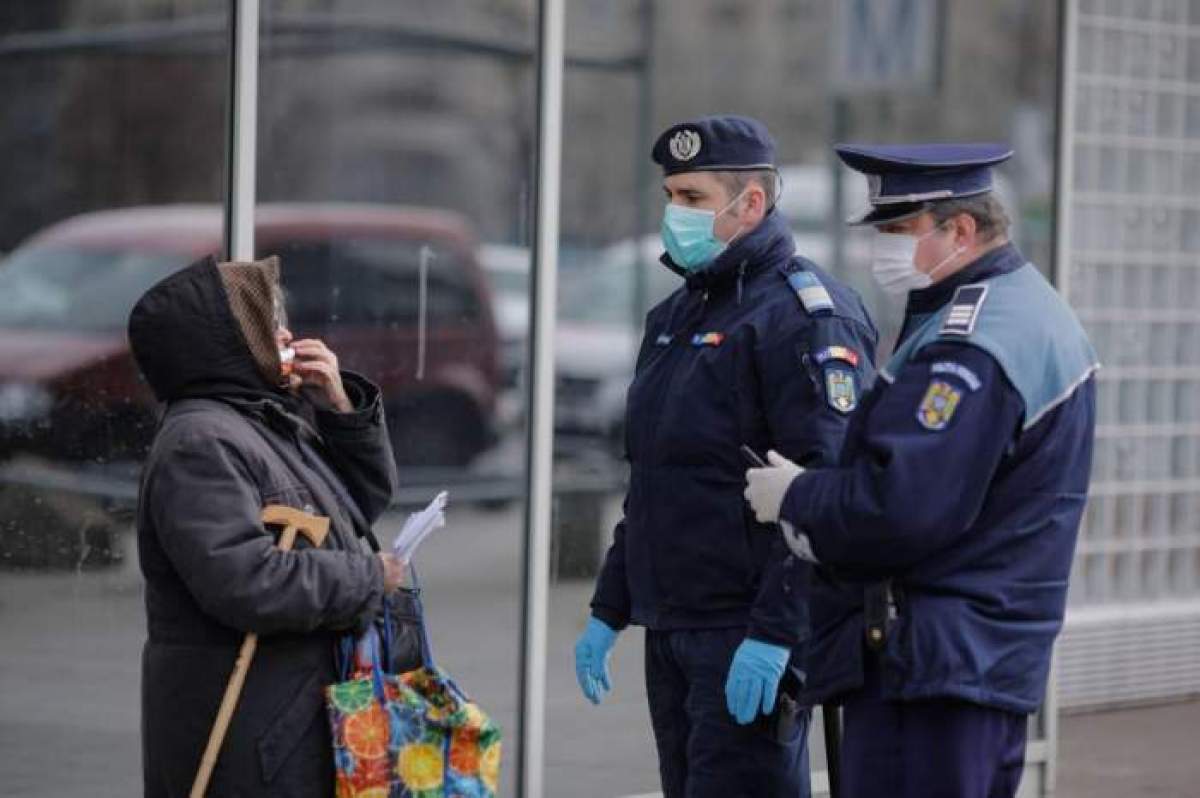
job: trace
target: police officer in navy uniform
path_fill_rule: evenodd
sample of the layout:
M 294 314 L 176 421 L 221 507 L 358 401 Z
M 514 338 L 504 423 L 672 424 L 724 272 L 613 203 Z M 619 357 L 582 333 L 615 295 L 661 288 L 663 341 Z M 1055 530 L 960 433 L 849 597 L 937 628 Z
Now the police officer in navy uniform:
M 854 413 L 842 459 L 835 467 L 814 468 L 773 455 L 771 467 L 749 471 L 746 496 L 760 521 L 780 521 L 805 540 L 819 566 L 813 601 L 814 642 L 809 657 L 809 701 L 841 700 L 844 709 L 843 786 L 846 798 L 998 798 L 1015 795 L 1023 766 L 1027 718 L 1043 701 L 1053 642 L 1062 624 L 1070 569 L 1089 481 L 1095 421 L 1095 353 L 1071 309 L 1006 236 L 1008 221 L 992 190 L 992 167 L 1011 156 L 1009 149 L 994 145 L 928 145 L 900 147 L 839 146 L 842 161 L 867 176 L 873 208 L 858 222 L 875 226 L 874 272 L 885 289 L 907 295 L 906 319 L 894 354 Z
M 773 448 L 810 467 L 832 464 L 841 448 L 850 411 L 871 379 L 877 335 L 857 294 L 794 252 L 793 235 L 775 207 L 777 187 L 773 143 L 763 124 L 745 117 L 715 116 L 673 125 L 658 138 L 651 155 L 664 172 L 663 265 L 683 276 L 686 284 L 649 312 L 627 403 L 627 450 L 632 469 L 623 519 L 617 526 L 591 602 L 592 616 L 576 647 L 577 676 L 584 694 L 596 704 L 610 688 L 607 659 L 618 632 L 630 623 L 646 627 L 645 679 L 664 792 L 667 797 L 808 796 L 807 711 L 791 700 L 802 678 L 793 656 L 809 636 L 806 596 L 812 566 L 791 556 L 776 529 L 756 522 L 742 498 L 745 445 L 761 453 Z

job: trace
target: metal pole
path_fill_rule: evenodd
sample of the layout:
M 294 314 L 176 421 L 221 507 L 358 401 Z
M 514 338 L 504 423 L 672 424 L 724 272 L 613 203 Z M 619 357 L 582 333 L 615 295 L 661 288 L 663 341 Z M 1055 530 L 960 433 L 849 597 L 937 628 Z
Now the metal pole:
M 652 58 L 655 12 L 652 0 L 642 0 L 640 8 L 642 36 L 641 65 L 638 74 L 638 103 L 635 149 L 636 157 L 634 174 L 635 192 L 634 256 L 632 326 L 640 332 L 648 309 L 649 300 L 648 269 L 653 267 L 656 252 L 644 251 L 643 242 L 649 231 L 648 224 L 652 205 L 648 196 L 652 172 L 646 152 L 653 134 L 653 62 Z
M 1074 155 L 1072 140 L 1074 129 L 1075 90 L 1076 86 L 1075 73 L 1077 43 L 1077 0 L 1059 0 L 1059 52 L 1058 73 L 1056 165 L 1053 193 L 1054 215 L 1052 282 L 1064 297 L 1068 296 L 1071 237 L 1071 210 Z
M 827 149 L 829 167 L 830 193 L 830 212 L 828 221 L 831 246 L 830 251 L 830 261 L 827 266 L 833 274 L 842 279 L 846 277 L 845 251 L 846 223 L 844 209 L 844 186 L 842 178 L 842 165 L 832 146 L 845 140 L 847 133 L 847 98 L 836 89 L 830 101 L 830 145 Z
M 564 0 L 539 0 L 537 60 L 537 155 L 535 167 L 535 200 L 528 394 L 527 463 L 527 492 L 523 573 L 524 593 L 518 730 L 517 795 L 523 798 L 543 797 L 547 614 L 552 503 L 554 383 L 554 346 L 560 195 L 565 16 Z
M 1077 46 L 1077 0 L 1058 0 L 1058 91 L 1056 105 L 1057 142 L 1056 147 L 1057 166 L 1052 190 L 1055 221 L 1053 231 L 1053 261 L 1050 272 L 1053 284 L 1064 297 L 1068 296 L 1070 263 L 1070 223 L 1074 158 L 1072 140 L 1074 131 L 1075 73 Z M 1058 689 L 1059 659 L 1057 648 L 1051 660 L 1045 703 L 1042 708 L 1042 728 L 1045 744 L 1045 761 L 1042 768 L 1039 796 L 1054 796 L 1057 785 L 1058 729 Z
M 254 220 L 256 181 L 257 101 L 260 0 L 231 0 L 230 107 L 227 159 L 227 192 L 224 221 L 225 257 L 231 260 L 251 260 L 254 256 Z

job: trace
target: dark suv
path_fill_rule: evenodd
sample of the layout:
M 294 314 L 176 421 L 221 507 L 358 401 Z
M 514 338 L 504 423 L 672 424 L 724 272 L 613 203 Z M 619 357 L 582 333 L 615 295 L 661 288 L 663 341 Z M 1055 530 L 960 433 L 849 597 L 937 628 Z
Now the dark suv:
M 498 342 L 487 282 L 476 261 L 474 239 L 463 217 L 447 211 L 363 204 L 261 205 L 255 223 L 259 254 L 280 254 L 291 327 L 298 337 L 321 336 L 339 356 L 344 367 L 362 372 L 382 386 L 400 466 L 464 466 L 491 443 L 498 381 Z M 28 452 L 63 460 L 127 460 L 141 457 L 154 431 L 154 398 L 136 371 L 123 333 L 128 313 L 139 294 L 163 276 L 221 247 L 222 215 L 219 207 L 194 205 L 121 209 L 80 215 L 41 231 L 0 264 L 0 454 Z M 422 283 L 425 297 L 423 328 L 419 315 Z

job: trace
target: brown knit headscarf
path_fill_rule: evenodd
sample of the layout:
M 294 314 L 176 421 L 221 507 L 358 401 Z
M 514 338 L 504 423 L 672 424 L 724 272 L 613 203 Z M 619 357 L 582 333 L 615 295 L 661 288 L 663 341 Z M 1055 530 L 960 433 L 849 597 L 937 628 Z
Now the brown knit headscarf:
M 280 383 L 281 364 L 275 338 L 277 324 L 287 323 L 282 316 L 282 290 L 280 286 L 280 261 L 276 255 L 259 261 L 247 262 L 225 262 L 217 265 L 232 312 L 238 323 L 257 367 L 268 383 L 274 386 Z

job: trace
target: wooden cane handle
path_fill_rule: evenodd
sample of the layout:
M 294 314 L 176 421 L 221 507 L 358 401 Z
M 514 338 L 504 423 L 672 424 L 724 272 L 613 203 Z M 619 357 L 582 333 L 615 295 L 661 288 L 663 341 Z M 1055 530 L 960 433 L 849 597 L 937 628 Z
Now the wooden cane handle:
M 261 519 L 264 524 L 273 525 L 283 525 L 285 529 L 276 547 L 284 551 L 290 550 L 294 544 L 297 533 L 304 535 L 314 547 L 321 547 L 328 533 L 331 520 L 327 517 L 313 515 L 289 506 L 281 505 L 269 505 L 262 510 Z

